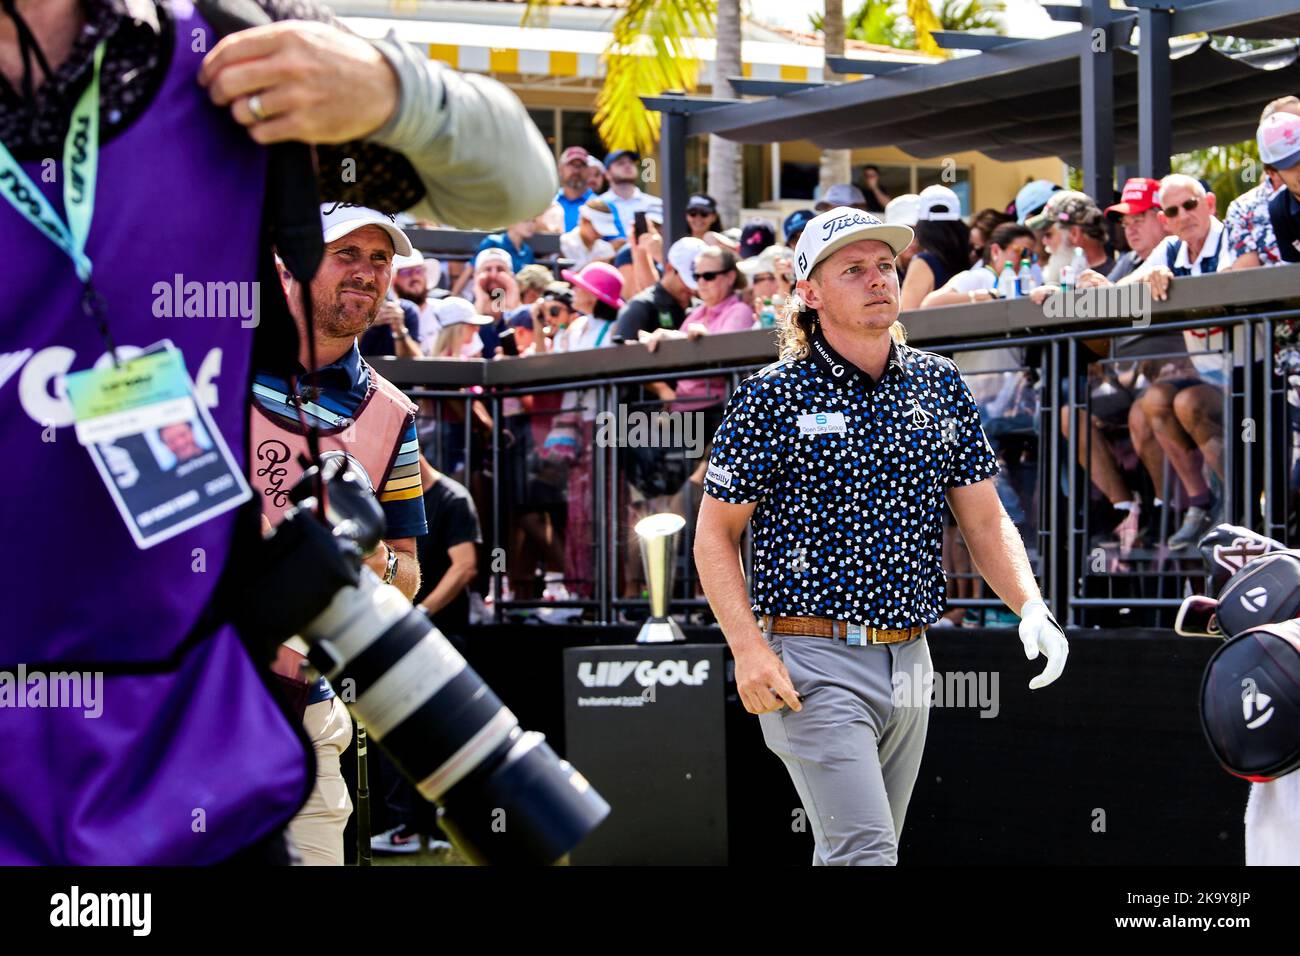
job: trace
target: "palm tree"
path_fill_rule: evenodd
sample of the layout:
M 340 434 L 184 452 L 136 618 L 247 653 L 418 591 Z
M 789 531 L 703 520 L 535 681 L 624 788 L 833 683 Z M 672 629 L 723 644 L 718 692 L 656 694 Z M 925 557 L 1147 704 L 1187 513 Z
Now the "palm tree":
M 980 30 L 991 31 L 1001 34 L 1003 30 L 999 16 L 1006 10 L 1002 0 L 942 0 L 942 5 L 936 16 L 943 30 L 961 32 Z
M 708 192 L 716 199 L 723 224 L 737 225 L 742 205 L 742 145 L 712 133 L 709 137 L 708 168 Z M 718 0 L 712 93 L 715 97 L 732 98 L 736 95 L 728 77 L 742 75 L 741 38 L 741 12 L 739 0 Z
M 821 27 L 823 42 L 824 57 L 843 56 L 845 48 L 845 24 L 843 12 L 843 0 L 825 0 L 825 4 Z M 842 149 L 822 151 L 820 159 L 819 184 L 823 194 L 832 185 L 849 182 L 851 178 L 851 151 Z M 832 80 L 835 75 L 828 62 L 824 62 L 823 79 Z
M 895 12 L 899 5 L 896 0 L 866 0 L 847 20 L 846 33 L 848 38 L 879 45 L 918 50 L 929 53 L 941 53 L 931 34 L 933 30 L 958 31 L 982 30 L 1002 33 L 1003 29 L 998 16 L 1005 11 L 1002 0 L 942 0 L 937 13 L 928 0 L 907 0 L 905 14 Z M 822 30 L 823 17 L 815 14 L 811 19 L 815 30 Z
M 628 0 L 612 26 L 612 39 L 602 55 L 606 75 L 597 99 L 594 121 L 602 141 L 609 149 L 632 148 L 644 153 L 653 150 L 659 134 L 659 115 L 646 110 L 639 97 L 676 89 L 691 91 L 697 89 L 700 64 L 692 38 L 713 36 L 717 0 Z M 560 0 L 528 0 L 522 23 L 526 26 L 544 17 L 546 7 L 557 4 Z
M 1258 156 L 1257 142 L 1252 139 L 1240 143 L 1219 145 L 1171 156 L 1171 169 L 1207 181 L 1216 198 L 1217 214 L 1221 216 L 1230 201 L 1257 184 L 1264 176 Z
M 726 77 L 741 74 L 741 18 L 739 0 L 629 0 L 612 26 L 612 40 L 602 55 L 606 77 L 597 98 L 594 122 L 601 139 L 609 149 L 632 148 L 646 154 L 654 150 L 659 134 L 659 115 L 646 109 L 639 97 L 674 90 L 694 91 L 698 87 L 700 62 L 692 39 L 716 36 L 713 89 L 716 96 L 735 96 Z M 708 191 L 716 198 L 725 221 L 734 222 L 740 210 L 741 145 L 711 135 L 710 139 Z M 529 0 L 523 20 L 524 26 L 558 0 Z

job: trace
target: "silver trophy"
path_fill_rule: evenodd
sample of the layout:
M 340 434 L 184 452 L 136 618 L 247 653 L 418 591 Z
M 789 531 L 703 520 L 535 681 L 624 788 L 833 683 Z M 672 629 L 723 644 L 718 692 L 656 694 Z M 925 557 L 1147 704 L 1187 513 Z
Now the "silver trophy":
M 651 615 L 642 627 L 636 641 L 642 643 L 684 642 L 685 637 L 677 623 L 668 615 L 676 563 L 678 535 L 686 523 L 682 516 L 671 513 L 659 513 L 640 520 L 633 528 L 639 539 L 650 604 Z

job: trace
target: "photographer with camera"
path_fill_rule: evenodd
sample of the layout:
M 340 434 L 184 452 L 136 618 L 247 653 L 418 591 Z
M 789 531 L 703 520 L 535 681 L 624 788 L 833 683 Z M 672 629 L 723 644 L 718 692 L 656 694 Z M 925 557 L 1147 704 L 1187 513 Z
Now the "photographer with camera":
M 0 645 L 0 668 L 51 671 L 78 668 L 103 675 L 102 710 L 92 721 L 69 707 L 7 708 L 0 712 L 0 864 L 192 864 L 287 861 L 282 831 L 312 790 L 310 748 L 262 663 L 271 653 L 229 620 L 250 605 L 235 574 L 262 545 L 256 505 L 235 509 L 247 497 L 250 370 L 292 360 L 299 349 L 270 254 L 271 235 L 312 236 L 286 228 L 315 218 L 316 169 L 323 199 L 403 210 L 465 228 L 487 228 L 524 219 L 547 207 L 557 188 L 549 150 L 515 95 L 488 78 L 462 76 L 392 38 L 367 42 L 332 24 L 324 8 L 301 0 L 2 0 L 0 9 L 0 258 L 23 266 L 9 271 L 1 321 L 14 364 L 1 392 L 0 441 L 14 497 L 27 503 L 10 528 L 58 543 L 58 573 L 10 548 L 0 566 L 12 599 Z M 253 289 L 254 317 L 161 310 L 158 288 L 174 280 L 188 288 Z M 178 466 L 157 437 L 181 404 L 200 421 L 213 449 Z M 153 415 L 153 428 L 88 434 L 111 384 Z M 140 389 L 150 379 L 173 401 L 169 407 Z M 285 593 L 256 607 L 271 612 L 299 595 Z M 199 481 L 198 461 L 220 472 L 211 482 Z M 322 22 L 253 23 L 308 16 Z
M 363 207 L 332 204 L 321 207 L 326 254 L 311 284 L 316 369 L 312 377 L 301 291 L 289 270 L 280 272 L 285 295 L 302 343 L 295 366 L 280 374 L 260 370 L 254 380 L 250 436 L 252 484 L 261 502 L 266 531 L 277 523 L 289 506 L 289 493 L 302 477 L 301 457 L 309 453 L 305 430 L 318 428 L 322 462 L 341 456 L 362 473 L 383 507 L 387 536 L 364 562 L 381 579 L 412 599 L 420 584 L 415 538 L 427 534 L 413 403 L 361 358 L 357 340 L 374 324 L 389 288 L 394 254 L 410 255 L 411 243 L 390 217 Z M 316 785 L 308 802 L 289 825 L 288 837 L 306 864 L 343 865 L 343 834 L 352 806 L 338 763 L 351 738 L 352 722 L 327 680 L 308 681 L 302 674 L 306 649 L 295 641 L 281 646 L 274 669 L 286 680 L 317 757 Z

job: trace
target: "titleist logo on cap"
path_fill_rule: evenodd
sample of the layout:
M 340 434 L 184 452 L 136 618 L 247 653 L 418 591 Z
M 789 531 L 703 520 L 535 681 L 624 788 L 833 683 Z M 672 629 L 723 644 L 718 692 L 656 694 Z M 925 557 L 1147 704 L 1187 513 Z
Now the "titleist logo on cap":
M 873 216 L 862 212 L 857 212 L 850 214 L 845 214 L 830 220 L 823 224 L 823 241 L 828 241 L 838 232 L 855 225 L 882 225 L 881 221 Z
M 327 216 L 332 215 L 339 209 L 354 208 L 368 208 L 359 203 L 345 202 L 336 202 L 327 209 L 323 214 Z M 386 213 L 376 210 L 380 215 L 384 215 L 391 221 L 396 222 L 396 215 L 391 213 Z

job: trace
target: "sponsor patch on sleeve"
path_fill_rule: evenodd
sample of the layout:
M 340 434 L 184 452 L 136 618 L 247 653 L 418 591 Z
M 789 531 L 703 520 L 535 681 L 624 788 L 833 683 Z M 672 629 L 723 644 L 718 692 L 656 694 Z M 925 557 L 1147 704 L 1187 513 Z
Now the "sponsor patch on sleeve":
M 717 485 L 722 488 L 730 489 L 732 484 L 732 476 L 731 471 L 716 464 L 710 464 L 707 470 L 706 475 L 707 480 Z

